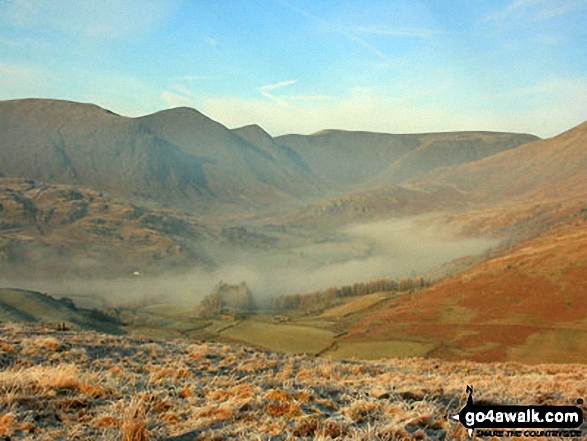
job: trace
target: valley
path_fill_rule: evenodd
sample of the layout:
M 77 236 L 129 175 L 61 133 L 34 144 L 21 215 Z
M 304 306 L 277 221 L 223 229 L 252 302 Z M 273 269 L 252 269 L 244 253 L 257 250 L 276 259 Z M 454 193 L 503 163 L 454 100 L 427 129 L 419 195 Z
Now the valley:
M 465 132 L 406 135 L 328 130 L 313 134 L 272 137 L 257 125 L 230 130 L 193 109 L 181 108 L 129 119 L 92 105 L 50 100 L 20 100 L 0 103 L 0 122 L 3 126 L 0 174 L 0 279 L 6 288 L 21 288 L 71 299 L 81 309 L 116 312 L 118 327 L 129 334 L 243 342 L 257 347 L 290 353 L 307 353 L 325 357 L 369 359 L 420 356 L 483 361 L 555 361 L 584 362 L 582 344 L 587 312 L 581 310 L 586 212 L 585 123 L 545 141 L 531 135 L 483 132 Z M 249 285 L 254 301 L 242 310 L 223 303 L 211 317 L 199 317 L 198 306 L 220 283 Z M 384 289 L 340 294 L 341 287 L 388 278 L 401 282 Z M 410 289 L 397 289 L 405 277 L 430 281 Z M 295 296 L 297 307 L 282 307 Z M 577 334 L 576 344 L 569 341 L 568 332 Z
M 471 441 L 580 441 L 587 437 L 587 74 L 585 34 L 587 0 L 408 1 L 159 1 L 0 0 L 0 441 L 304 441 Z

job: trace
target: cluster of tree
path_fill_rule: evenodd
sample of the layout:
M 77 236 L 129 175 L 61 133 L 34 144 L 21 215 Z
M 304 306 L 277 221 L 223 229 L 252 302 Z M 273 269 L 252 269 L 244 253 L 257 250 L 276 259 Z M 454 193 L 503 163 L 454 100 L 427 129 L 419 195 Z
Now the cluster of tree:
M 203 318 L 217 316 L 224 313 L 249 313 L 256 310 L 256 306 L 254 301 L 253 294 L 245 282 L 236 285 L 232 285 L 221 281 L 212 293 L 205 297 L 198 306 L 197 311 L 198 316 Z
M 304 313 L 314 313 L 335 306 L 340 303 L 340 299 L 344 297 L 359 296 L 380 292 L 386 292 L 395 291 L 404 292 L 422 288 L 430 285 L 430 280 L 417 275 L 417 277 L 403 278 L 398 280 L 390 279 L 380 279 L 363 282 L 358 282 L 351 285 L 345 285 L 338 287 L 331 287 L 324 289 L 302 294 L 298 293 L 286 295 L 274 298 L 273 305 L 274 309 L 280 311 L 289 311 L 298 310 Z

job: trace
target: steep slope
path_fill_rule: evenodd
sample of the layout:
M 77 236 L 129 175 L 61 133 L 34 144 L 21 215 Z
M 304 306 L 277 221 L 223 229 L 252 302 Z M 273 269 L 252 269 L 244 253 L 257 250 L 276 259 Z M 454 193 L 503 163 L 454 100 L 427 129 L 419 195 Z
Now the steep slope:
M 294 158 L 286 154 L 277 155 L 252 144 L 193 109 L 177 108 L 141 118 L 128 118 L 117 115 L 94 105 L 52 100 L 27 99 L 0 102 L 0 175 L 17 176 L 48 182 L 80 185 L 108 192 L 119 197 L 148 199 L 167 204 L 190 206 L 202 210 L 212 209 L 214 205 L 250 207 L 291 198 L 290 193 L 295 192 L 299 165 Z
M 258 125 L 250 125 L 231 130 L 231 131 L 247 142 L 260 148 L 264 151 L 269 153 L 271 156 L 277 160 L 283 160 L 289 162 L 292 167 L 297 171 L 304 173 L 310 173 L 310 168 L 295 151 L 288 147 L 279 143 Z
M 328 130 L 308 136 L 298 135 L 288 135 L 275 138 L 277 142 L 288 146 L 297 153 L 323 181 L 339 188 L 348 190 L 360 186 L 372 186 L 376 184 L 397 183 L 438 167 L 471 161 L 536 140 L 536 136 L 504 133 L 478 132 L 464 132 L 397 135 L 393 134 Z
M 531 142 L 474 161 L 435 169 L 414 178 L 405 180 L 398 185 L 382 185 L 352 192 L 344 196 L 313 203 L 297 214 L 286 218 L 284 222 L 308 222 L 317 223 L 344 222 L 430 212 L 467 211 L 481 207 L 488 208 L 516 204 L 527 205 L 575 200 L 587 197 L 587 122 L 553 138 Z M 411 160 L 409 156 L 417 154 L 415 149 L 397 162 L 398 166 Z M 511 207 L 496 208 L 510 211 Z
M 134 271 L 161 271 L 165 269 L 210 265 L 210 259 L 203 250 L 201 243 L 208 237 L 216 237 L 219 233 L 197 219 L 180 216 L 166 211 L 154 210 L 118 201 L 93 190 L 69 186 L 38 183 L 20 178 L 0 178 L 0 278 L 25 280 L 76 277 L 84 278 L 127 275 Z
M 206 177 L 212 191 L 222 198 L 229 200 L 247 199 L 251 201 L 274 202 L 297 191 L 296 185 L 304 182 L 303 177 L 298 175 L 299 167 L 299 158 L 288 155 L 286 150 L 272 143 L 264 136 L 260 137 L 258 145 L 221 125 L 191 108 L 178 108 L 160 112 L 137 119 L 141 126 L 153 132 L 160 138 L 179 147 L 184 153 L 203 159 Z
M 587 289 L 587 203 L 583 212 L 583 218 L 557 228 L 535 239 L 521 243 L 507 253 L 476 265 L 460 274 L 445 280 L 419 293 L 401 298 L 357 319 L 348 336 L 349 341 L 383 340 L 390 341 L 422 341 L 433 343 L 436 348 L 429 355 L 435 357 L 484 361 L 517 361 L 529 363 L 568 362 L 585 363 L 587 350 L 587 305 L 584 298 Z
M 49 100 L 31 100 L 4 101 L 0 103 L 0 173 L 6 176 L 17 176 L 49 182 L 81 185 L 125 197 L 136 197 L 163 200 L 173 203 L 199 198 L 210 200 L 214 195 L 208 187 L 202 168 L 203 160 L 187 154 L 156 136 L 131 119 L 119 116 L 93 105 Z

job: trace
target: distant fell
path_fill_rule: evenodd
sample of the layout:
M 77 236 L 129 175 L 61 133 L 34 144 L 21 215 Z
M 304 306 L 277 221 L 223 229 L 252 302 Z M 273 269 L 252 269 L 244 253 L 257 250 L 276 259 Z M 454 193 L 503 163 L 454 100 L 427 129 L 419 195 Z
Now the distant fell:
M 334 196 L 376 185 L 397 184 L 442 167 L 475 161 L 538 139 L 532 135 L 480 132 L 465 132 L 397 135 L 382 133 L 325 130 L 312 135 L 287 135 L 274 138 L 256 124 L 231 130 L 194 109 L 183 107 L 166 110 L 138 118 L 124 117 L 92 104 L 42 99 L 0 101 L 0 176 L 21 177 L 49 183 L 77 185 L 109 193 L 118 198 L 147 201 L 216 215 L 234 212 L 251 212 L 291 209 L 292 205 Z
M 433 172 L 413 182 L 419 186 L 444 186 L 454 188 L 466 193 L 471 203 L 484 203 L 517 199 L 539 201 L 551 198 L 572 198 L 587 194 L 587 121 L 557 136 L 547 139 L 527 143 L 515 149 L 498 153 L 484 159 Z
M 30 99 L 0 102 L 0 173 L 6 176 L 14 176 L 48 182 L 80 185 L 127 198 L 140 198 L 180 202 L 196 198 L 209 200 L 215 196 L 209 186 L 202 167 L 206 159 L 186 154 L 182 150 L 159 137 L 135 120 L 117 115 L 93 105 L 50 100 Z
M 343 196 L 322 200 L 309 205 L 289 220 L 297 222 L 348 222 L 362 219 L 437 212 L 470 210 L 475 207 L 490 207 L 497 204 L 528 203 L 541 203 L 586 198 L 587 191 L 587 122 L 552 138 L 532 141 L 530 135 L 516 135 L 522 140 L 529 141 L 512 148 L 510 142 L 510 134 L 487 134 L 482 132 L 451 134 L 454 138 L 460 136 L 462 144 L 435 139 L 422 149 L 416 148 L 404 155 L 388 168 L 389 183 L 380 183 L 369 188 L 352 191 Z M 467 156 L 470 160 L 450 165 L 455 159 L 450 156 L 458 149 L 458 156 Z M 431 163 L 437 163 L 436 167 L 426 170 Z M 400 182 L 394 181 L 395 176 Z
M 537 136 L 522 134 L 486 132 L 460 132 L 413 134 L 391 134 L 355 131 L 325 130 L 309 136 L 299 135 L 287 135 L 274 138 L 279 142 L 290 147 L 307 163 L 317 176 L 331 184 L 347 190 L 381 184 L 398 183 L 437 168 L 477 160 L 504 150 L 512 149 L 528 142 L 538 140 Z
M 206 211 L 213 204 L 245 206 L 270 203 L 288 197 L 295 180 L 295 173 L 288 170 L 297 166 L 287 154 L 277 157 L 257 146 L 250 143 L 193 109 L 181 108 L 161 112 L 142 118 L 128 118 L 120 116 L 94 105 L 51 100 L 28 99 L 0 102 L 0 175 L 15 176 L 48 182 L 80 185 L 108 192 L 119 197 L 153 200 L 170 205 L 184 205 Z

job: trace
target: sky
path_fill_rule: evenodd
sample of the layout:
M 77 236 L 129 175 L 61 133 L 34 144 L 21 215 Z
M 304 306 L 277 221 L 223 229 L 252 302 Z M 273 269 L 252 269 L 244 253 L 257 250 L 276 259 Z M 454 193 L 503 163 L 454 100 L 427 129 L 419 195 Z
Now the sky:
M 256 123 L 275 136 L 290 133 L 308 134 L 324 129 L 362 130 L 395 133 L 412 133 L 463 130 L 513 131 L 551 137 L 587 120 L 587 0 L 404 0 L 342 0 L 317 2 L 306 0 L 99 0 L 0 0 L 0 100 L 37 97 L 91 102 L 125 116 L 140 116 L 169 108 L 189 105 L 230 128 Z

